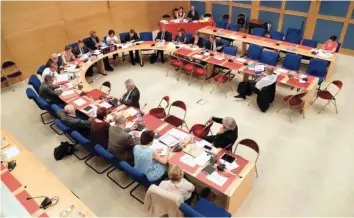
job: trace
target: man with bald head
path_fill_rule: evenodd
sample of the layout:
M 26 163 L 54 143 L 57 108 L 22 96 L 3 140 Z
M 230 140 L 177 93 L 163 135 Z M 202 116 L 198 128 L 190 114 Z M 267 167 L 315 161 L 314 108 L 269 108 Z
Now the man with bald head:
M 61 65 L 61 61 L 59 61 L 59 55 L 55 53 L 53 53 L 47 62 L 46 65 L 47 68 L 50 67 L 53 63 L 57 65 L 57 69 L 59 69 Z

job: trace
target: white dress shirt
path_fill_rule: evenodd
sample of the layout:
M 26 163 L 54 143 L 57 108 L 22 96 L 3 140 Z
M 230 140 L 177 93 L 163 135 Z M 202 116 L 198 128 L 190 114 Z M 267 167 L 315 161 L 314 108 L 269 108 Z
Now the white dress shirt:
M 54 77 L 58 76 L 58 75 L 57 71 L 50 71 L 52 70 L 48 67 L 46 68 L 45 68 L 42 74 L 42 76 L 43 80 L 46 75 L 50 75 Z
M 272 75 L 268 75 L 263 77 L 256 83 L 255 87 L 259 90 L 261 90 L 261 89 L 270 85 L 276 82 L 277 80 L 277 76 L 273 74 Z
M 118 43 L 118 38 L 115 34 L 113 37 L 107 36 L 106 39 L 107 45 L 109 45 L 113 43 L 116 44 Z

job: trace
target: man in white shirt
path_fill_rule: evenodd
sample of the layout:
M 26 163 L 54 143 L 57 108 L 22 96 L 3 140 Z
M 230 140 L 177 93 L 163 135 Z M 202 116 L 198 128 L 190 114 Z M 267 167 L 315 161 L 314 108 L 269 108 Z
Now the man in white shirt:
M 238 91 L 239 91 L 239 95 L 233 97 L 237 98 L 241 98 L 246 99 L 246 96 L 248 91 L 246 90 L 250 90 L 254 93 L 257 94 L 265 87 L 269 86 L 273 84 L 277 81 L 277 77 L 274 73 L 273 75 L 274 69 L 273 67 L 267 67 L 266 66 L 265 71 L 258 79 L 253 81 L 249 81 L 245 82 L 243 88 L 239 88 Z
M 58 71 L 57 73 L 58 67 L 59 66 L 55 63 L 51 63 L 51 65 L 49 67 L 45 68 L 42 74 L 42 78 L 45 78 L 46 75 L 50 75 L 55 78 L 57 75 L 58 77 Z

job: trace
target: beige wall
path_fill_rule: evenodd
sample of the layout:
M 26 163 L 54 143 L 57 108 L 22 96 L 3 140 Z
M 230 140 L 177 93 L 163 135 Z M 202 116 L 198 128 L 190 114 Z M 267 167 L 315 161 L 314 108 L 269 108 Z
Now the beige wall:
M 108 29 L 114 29 L 117 33 L 127 31 L 132 28 L 139 32 L 142 31 L 151 31 L 157 29 L 157 24 L 160 19 L 162 14 L 171 12 L 173 8 L 181 6 L 188 8 L 189 2 L 185 1 L 168 1 L 164 2 L 152 1 L 137 2 L 131 1 L 127 1 L 113 2 L 109 1 L 89 2 L 61 2 L 1 2 L 1 23 L 2 27 L 1 36 L 1 60 L 2 64 L 6 60 L 12 60 L 17 64 L 24 74 L 26 78 L 30 75 L 36 72 L 37 68 L 47 60 L 52 52 L 61 52 L 65 45 L 72 43 L 81 38 L 87 37 L 90 30 L 95 29 L 100 37 L 107 35 Z

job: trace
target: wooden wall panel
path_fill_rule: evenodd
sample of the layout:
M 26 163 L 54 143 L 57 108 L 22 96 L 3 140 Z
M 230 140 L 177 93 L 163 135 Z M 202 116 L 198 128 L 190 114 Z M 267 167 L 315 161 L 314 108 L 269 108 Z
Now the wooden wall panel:
M 58 23 L 30 30 L 12 34 L 5 35 L 5 39 L 13 57 L 14 57 L 18 66 L 22 70 L 26 77 L 33 73 L 36 73 L 37 68 L 42 64 L 45 63 L 53 52 L 61 52 L 69 41 L 65 32 L 64 22 L 58 22 Z
M 76 42 L 79 39 L 85 38 L 89 36 L 89 32 L 92 30 L 96 30 L 98 37 L 102 37 L 108 34 L 108 30 L 114 27 L 113 26 L 113 25 L 109 9 L 104 12 L 100 13 L 90 16 L 77 19 L 68 21 L 65 21 L 65 24 L 68 36 L 70 43 Z
M 60 2 L 58 3 L 60 10 L 61 11 L 63 20 L 67 21 L 68 20 L 72 20 L 89 16 L 99 13 L 106 12 L 108 8 L 108 3 L 105 1 L 97 1 L 83 2 L 79 1 L 75 2 L 63 1 L 65 2 Z
M 16 32 L 30 29 L 52 24 L 61 21 L 61 13 L 58 6 L 57 2 L 21 2 L 10 2 L 6 1 L 1 3 L 2 7 L 2 14 L 1 16 L 2 20 L 1 22 L 4 35 L 9 34 Z
M 3 35 L 1 35 L 1 63 L 3 63 L 5 61 L 10 60 L 14 61 L 9 51 L 7 44 Z

